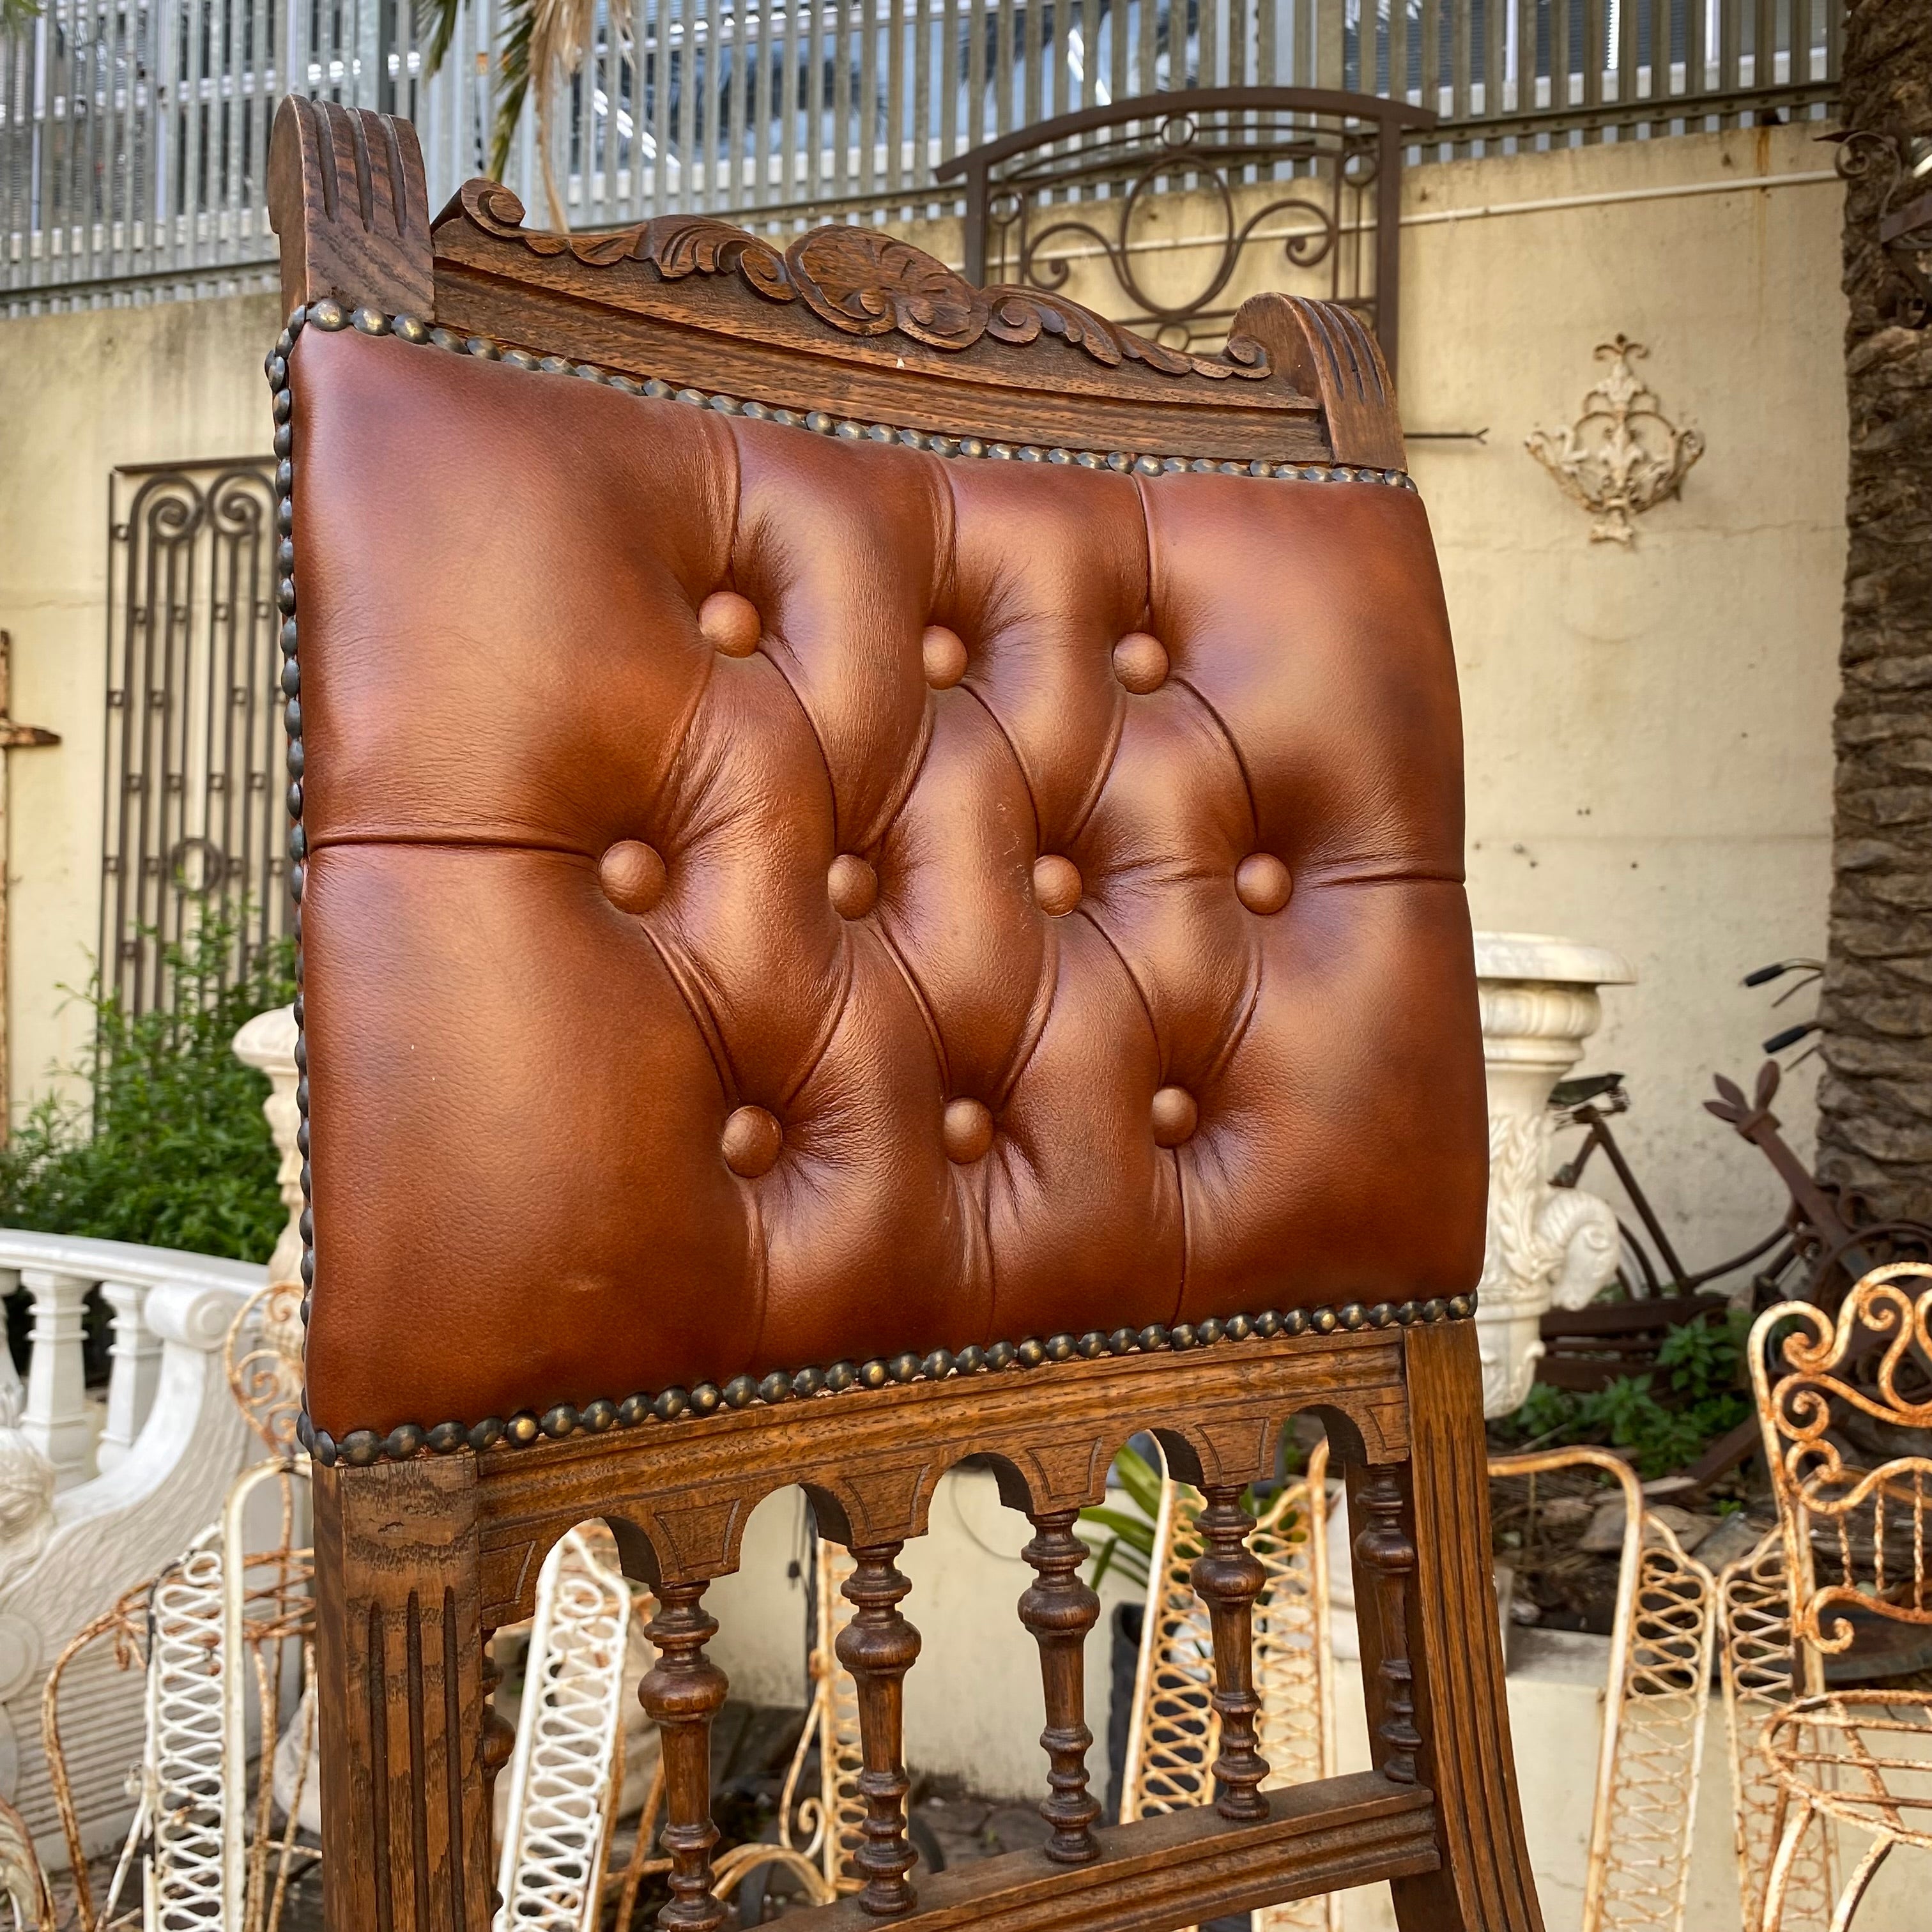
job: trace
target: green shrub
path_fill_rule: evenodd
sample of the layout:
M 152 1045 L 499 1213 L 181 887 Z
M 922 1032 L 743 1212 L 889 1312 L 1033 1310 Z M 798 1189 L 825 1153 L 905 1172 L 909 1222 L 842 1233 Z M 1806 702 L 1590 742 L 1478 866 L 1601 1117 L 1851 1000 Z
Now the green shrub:
M 1660 1347 L 1657 1372 L 1614 1378 L 1602 1390 L 1578 1394 L 1538 1382 L 1504 1428 L 1521 1444 L 1538 1446 L 1603 1442 L 1632 1450 L 1639 1473 L 1646 1480 L 1656 1478 L 1693 1462 L 1708 1444 L 1743 1421 L 1751 1412 L 1751 1401 L 1739 1384 L 1750 1316 L 1734 1309 L 1724 1322 L 1699 1321 L 1670 1328 Z
M 81 997 L 94 1011 L 93 1039 L 71 1072 L 86 1085 L 90 1100 L 42 1096 L 0 1151 L 0 1225 L 129 1241 L 250 1261 L 266 1261 L 287 1216 L 277 1187 L 278 1155 L 262 1111 L 268 1084 L 233 1057 L 232 1038 L 245 1019 L 293 998 L 292 944 L 284 940 L 254 952 L 245 970 L 232 978 L 238 922 L 211 917 L 184 943 L 165 950 L 176 995 L 170 1007 L 134 1016 L 96 979 Z

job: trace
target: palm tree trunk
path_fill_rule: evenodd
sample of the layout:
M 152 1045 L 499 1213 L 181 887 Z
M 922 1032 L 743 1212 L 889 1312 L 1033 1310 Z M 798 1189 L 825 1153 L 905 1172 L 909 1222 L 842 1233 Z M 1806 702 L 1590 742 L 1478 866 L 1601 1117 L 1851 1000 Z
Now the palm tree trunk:
M 1846 578 L 1837 716 L 1834 873 L 1827 970 L 1821 1009 L 1825 1075 L 1820 1088 L 1820 1166 L 1822 1177 L 1862 1190 L 1882 1214 L 1932 1220 L 1932 330 L 1877 244 L 1878 206 L 1896 172 L 1888 164 L 1862 168 L 1856 140 L 1847 144 L 1843 284 L 1850 305 L 1846 360 L 1850 440 Z M 1845 129 L 1887 136 L 1932 136 L 1932 0 L 1850 0 L 1845 9 L 1841 119 Z M 1932 182 L 1930 175 L 1894 196 L 1902 202 Z

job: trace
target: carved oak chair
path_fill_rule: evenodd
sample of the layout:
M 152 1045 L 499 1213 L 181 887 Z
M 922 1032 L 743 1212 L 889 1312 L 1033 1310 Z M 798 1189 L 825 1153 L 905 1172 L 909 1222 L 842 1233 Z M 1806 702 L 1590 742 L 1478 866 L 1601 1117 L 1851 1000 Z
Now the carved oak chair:
M 1514 1784 L 1490 1568 L 1472 1295 L 1483 1249 L 1486 1109 L 1461 852 L 1460 740 L 1452 658 L 1430 537 L 1374 344 L 1346 310 L 1259 296 L 1215 358 L 1167 352 L 1050 295 L 976 289 L 876 231 L 824 228 L 778 248 L 703 218 L 570 238 L 530 232 L 500 186 L 473 182 L 434 220 L 407 124 L 291 100 L 274 128 L 271 190 L 290 322 L 269 355 L 280 476 L 294 873 L 302 950 L 306 1416 L 316 1474 L 328 1923 L 334 1932 L 482 1932 L 490 1916 L 488 1786 L 502 1759 L 486 1636 L 527 1611 L 544 1552 L 575 1523 L 602 1516 L 660 1604 L 644 1701 L 664 1738 L 671 1928 L 714 1928 L 707 1733 L 727 1692 L 704 1600 L 760 1497 L 796 1483 L 855 1564 L 839 1654 L 860 1688 L 866 1800 L 860 1894 L 819 1909 L 823 1926 L 1174 1928 L 1266 1903 L 1389 1879 L 1407 1931 L 1538 1932 Z M 920 1649 L 896 1562 L 949 1466 L 982 1454 L 1036 1528 L 1020 1616 L 1042 1654 L 1048 1844 L 916 1879 L 906 1830 L 901 1690 Z M 1136 1429 L 1205 1494 L 1196 1583 L 1211 1611 L 1220 1743 L 1213 1805 L 1099 1830 L 1086 1768 L 1082 1647 L 1097 1616 L 1076 1520 Z M 1240 1499 L 1298 1409 L 1320 1413 L 1348 1478 L 1377 1768 L 1264 1791 L 1248 1628 L 1262 1578 Z

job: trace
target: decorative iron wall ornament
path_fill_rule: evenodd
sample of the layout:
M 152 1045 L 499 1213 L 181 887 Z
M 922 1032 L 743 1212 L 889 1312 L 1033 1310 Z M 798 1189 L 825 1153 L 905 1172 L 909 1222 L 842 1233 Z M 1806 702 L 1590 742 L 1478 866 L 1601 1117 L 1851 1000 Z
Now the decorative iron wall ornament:
M 277 641 L 274 460 L 265 458 L 117 469 L 112 477 L 100 974 L 104 986 L 139 1012 L 170 998 L 162 948 L 187 936 L 209 910 L 248 922 L 238 941 L 243 955 L 281 934 L 286 923 L 283 846 L 284 741 Z
M 1676 426 L 1663 415 L 1658 397 L 1632 368 L 1633 359 L 1648 355 L 1648 348 L 1619 333 L 1610 341 L 1597 345 L 1595 357 L 1611 364 L 1609 372 L 1585 394 L 1582 412 L 1574 423 L 1555 431 L 1537 429 L 1526 440 L 1525 448 L 1546 468 L 1564 492 L 1593 514 L 1591 540 L 1631 545 L 1635 536 L 1634 518 L 1679 494 L 1684 476 L 1704 452 L 1705 438 L 1695 428 Z
M 1400 184 L 1404 134 L 1434 126 L 1436 115 L 1406 103 L 1328 90 L 1226 87 L 1132 97 L 1032 124 L 939 165 L 935 178 L 966 184 L 965 272 L 968 280 L 1062 291 L 1082 259 L 1103 261 L 1119 300 L 1095 302 L 1109 316 L 1182 351 L 1222 338 L 1238 300 L 1228 293 L 1250 248 L 1279 245 L 1278 265 L 1321 273 L 1322 286 L 1300 291 L 1348 304 L 1376 332 L 1391 374 L 1396 370 Z M 1183 294 L 1164 300 L 1142 278 L 1156 198 L 1177 191 L 1202 195 L 1220 212 L 1218 229 L 1186 242 L 1209 258 Z

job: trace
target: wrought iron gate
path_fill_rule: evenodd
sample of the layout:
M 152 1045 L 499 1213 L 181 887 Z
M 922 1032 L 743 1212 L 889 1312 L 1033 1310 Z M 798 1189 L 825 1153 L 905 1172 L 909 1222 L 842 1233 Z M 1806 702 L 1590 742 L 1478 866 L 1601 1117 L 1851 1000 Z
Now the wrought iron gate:
M 170 993 L 163 949 L 190 935 L 204 916 L 216 913 L 236 925 L 235 969 L 287 927 L 283 798 L 285 740 L 278 686 L 272 459 L 263 458 L 117 468 L 111 477 L 108 644 L 100 972 L 104 988 L 136 1012 L 166 1003 Z

